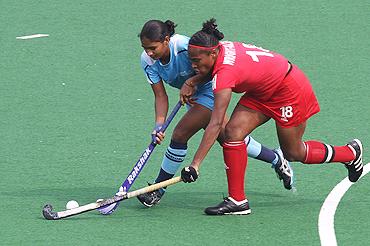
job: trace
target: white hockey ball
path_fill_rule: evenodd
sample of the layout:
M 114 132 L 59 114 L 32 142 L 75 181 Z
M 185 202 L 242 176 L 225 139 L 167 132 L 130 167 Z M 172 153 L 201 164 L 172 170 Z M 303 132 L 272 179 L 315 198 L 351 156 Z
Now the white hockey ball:
M 66 205 L 66 209 L 73 209 L 79 207 L 79 205 L 77 201 L 73 200 L 69 201 L 68 201 Z

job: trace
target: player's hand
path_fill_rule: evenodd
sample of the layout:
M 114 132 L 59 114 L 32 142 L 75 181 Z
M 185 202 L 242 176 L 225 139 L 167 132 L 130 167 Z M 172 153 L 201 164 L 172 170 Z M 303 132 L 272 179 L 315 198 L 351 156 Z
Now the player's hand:
M 195 92 L 197 87 L 193 86 L 187 79 L 180 90 L 180 100 L 183 104 L 187 104 L 186 103 L 191 105 L 194 104 L 194 100 L 192 97 L 192 96 Z
M 161 132 L 162 126 L 162 124 L 158 125 L 156 125 L 151 134 L 152 140 L 152 142 L 160 145 L 163 140 L 164 140 L 165 134 L 166 133 Z
M 181 177 L 183 181 L 183 182 L 188 183 L 195 182 L 199 175 L 198 171 L 193 167 L 191 166 L 186 166 L 188 167 L 184 167 L 181 172 Z

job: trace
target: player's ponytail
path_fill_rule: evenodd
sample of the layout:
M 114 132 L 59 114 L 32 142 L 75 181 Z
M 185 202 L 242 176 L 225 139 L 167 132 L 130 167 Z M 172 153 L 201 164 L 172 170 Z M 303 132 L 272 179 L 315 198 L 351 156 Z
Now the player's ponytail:
M 203 23 L 203 26 L 202 30 L 197 32 L 193 35 L 192 36 L 189 41 L 189 45 L 192 45 L 202 47 L 206 47 L 210 48 L 217 47 L 220 39 L 221 41 L 224 37 L 223 33 L 218 30 L 217 27 L 216 21 L 213 17 L 211 19 Z
M 224 37 L 223 33 L 218 30 L 217 28 L 216 19 L 212 18 L 211 19 L 203 23 L 203 27 L 201 31 L 202 31 L 213 36 L 217 38 L 217 40 L 222 40 Z
M 151 20 L 147 22 L 146 22 L 143 27 L 139 35 L 138 35 L 141 39 L 145 38 L 155 42 L 163 42 L 166 36 L 170 37 L 175 33 L 175 29 L 176 25 L 175 23 L 169 20 L 163 22 L 159 20 Z
M 175 27 L 177 26 L 174 22 L 170 20 L 167 20 L 164 22 L 167 27 L 168 33 L 171 38 L 172 34 L 173 36 L 175 32 Z

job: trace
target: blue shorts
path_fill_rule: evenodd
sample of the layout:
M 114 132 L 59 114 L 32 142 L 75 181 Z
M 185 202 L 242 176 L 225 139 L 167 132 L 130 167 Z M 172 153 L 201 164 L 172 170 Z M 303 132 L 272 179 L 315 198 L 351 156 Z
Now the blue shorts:
M 197 99 L 195 101 L 199 104 L 211 110 L 212 112 L 214 105 L 214 96 L 212 88 L 212 81 L 210 81 L 198 87 L 196 92 L 195 93 L 192 97 Z M 189 108 L 188 104 L 187 107 Z

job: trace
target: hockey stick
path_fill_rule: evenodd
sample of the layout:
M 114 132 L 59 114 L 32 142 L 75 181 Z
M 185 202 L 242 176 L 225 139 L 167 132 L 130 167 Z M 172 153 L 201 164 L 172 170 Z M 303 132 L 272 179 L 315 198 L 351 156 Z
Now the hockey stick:
M 108 206 L 115 203 L 149 192 L 171 185 L 175 184 L 181 181 L 181 177 L 176 177 L 171 179 L 158 183 L 130 192 L 120 195 L 116 195 L 110 198 L 104 199 L 75 208 L 63 211 L 57 212 L 52 211 L 53 207 L 49 204 L 45 205 L 42 212 L 45 219 L 50 220 L 57 220 L 80 214 L 97 209 L 102 208 L 100 207 Z
M 156 143 L 152 141 L 142 154 L 125 180 L 119 188 L 118 194 L 128 192 L 130 188 L 134 182 L 145 165 L 157 144 Z M 181 101 L 179 101 L 175 106 L 172 111 L 163 125 L 160 132 L 164 132 L 172 121 L 182 105 Z M 104 207 L 99 207 L 99 212 L 104 215 L 108 215 L 114 212 L 117 207 L 118 207 L 119 203 L 113 203 L 108 206 Z

